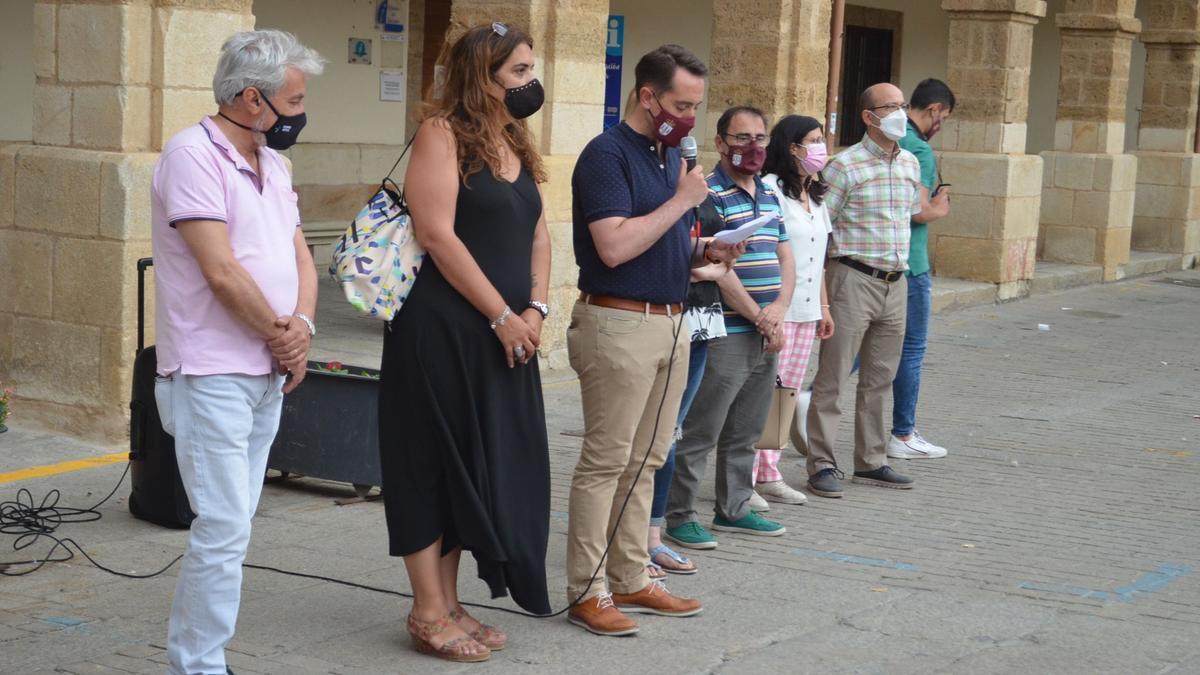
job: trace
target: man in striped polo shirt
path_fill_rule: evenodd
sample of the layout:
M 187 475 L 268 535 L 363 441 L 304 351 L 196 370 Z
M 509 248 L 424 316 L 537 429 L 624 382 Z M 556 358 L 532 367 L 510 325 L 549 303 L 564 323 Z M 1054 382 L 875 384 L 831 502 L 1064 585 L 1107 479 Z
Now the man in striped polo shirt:
M 901 355 L 906 322 L 908 264 L 912 215 L 921 213 L 920 168 L 916 157 L 896 143 L 907 134 L 907 104 L 900 89 L 884 82 L 865 89 L 859 101 L 867 131 L 862 141 L 833 158 L 821 173 L 829 185 L 824 198 L 833 226 L 828 249 L 826 284 L 832 317 L 838 328 L 833 337 L 822 342 L 807 420 L 809 491 L 821 497 L 843 497 L 834 449 L 840 416 L 839 397 L 849 377 L 856 352 L 861 356 L 855 415 L 854 482 L 890 488 L 910 489 L 914 481 L 888 467 L 886 449 L 890 434 L 884 424 L 884 400 L 896 374 Z
M 794 266 L 777 196 L 759 177 L 769 139 L 765 114 L 756 108 L 740 106 L 726 110 L 718 122 L 715 144 L 722 157 L 718 168 L 707 177 L 711 202 L 730 230 L 763 215 L 776 215 L 775 221 L 760 228 L 747 242 L 746 252 L 733 264 L 734 274 L 726 274 L 719 281 L 728 336 L 711 340 L 703 380 L 685 420 L 676 450 L 675 474 L 668 500 L 666 537 L 684 547 L 708 549 L 717 547 L 716 538 L 700 524 L 694 503 L 710 449 L 717 446 L 716 512 L 711 529 L 774 537 L 785 532 L 783 525 L 763 518 L 751 509 L 755 444 L 761 436 L 768 416 L 776 375 L 776 355 L 782 346 L 782 321 L 790 302 L 794 284 Z

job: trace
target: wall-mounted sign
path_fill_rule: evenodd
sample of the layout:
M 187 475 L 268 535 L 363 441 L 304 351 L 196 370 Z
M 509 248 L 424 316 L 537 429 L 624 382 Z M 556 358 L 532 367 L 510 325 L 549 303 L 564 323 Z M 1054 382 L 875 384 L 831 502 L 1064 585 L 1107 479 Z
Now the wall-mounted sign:
M 405 31 L 405 24 L 407 20 L 408 8 L 407 0 L 379 0 L 376 12 L 376 25 L 379 30 L 389 33 L 401 33 Z
M 370 65 L 372 61 L 371 58 L 372 39 L 350 37 L 348 43 L 349 50 L 348 55 L 348 63 L 353 64 L 361 64 Z
M 380 101 L 403 102 L 406 100 L 406 80 L 404 71 L 398 70 L 382 70 L 380 73 Z
M 606 65 L 605 96 L 603 127 L 606 129 L 619 123 L 621 116 L 621 89 L 624 19 L 623 15 L 609 15 L 608 24 L 605 61 Z

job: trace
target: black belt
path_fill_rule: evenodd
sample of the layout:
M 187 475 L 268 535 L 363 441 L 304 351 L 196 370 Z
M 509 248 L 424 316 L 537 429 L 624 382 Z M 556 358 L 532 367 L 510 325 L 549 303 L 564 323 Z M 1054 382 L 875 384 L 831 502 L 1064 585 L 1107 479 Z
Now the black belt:
M 837 257 L 837 261 L 869 276 L 882 280 L 886 283 L 892 283 L 899 280 L 903 275 L 904 271 L 886 271 L 877 269 L 848 257 Z

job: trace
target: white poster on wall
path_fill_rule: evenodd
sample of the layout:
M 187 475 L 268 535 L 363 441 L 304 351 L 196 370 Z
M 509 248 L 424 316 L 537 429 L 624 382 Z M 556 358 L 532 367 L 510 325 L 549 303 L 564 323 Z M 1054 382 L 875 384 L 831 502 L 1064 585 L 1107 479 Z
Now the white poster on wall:
M 406 100 L 406 80 L 404 71 L 398 70 L 382 70 L 380 73 L 380 101 L 403 102 Z

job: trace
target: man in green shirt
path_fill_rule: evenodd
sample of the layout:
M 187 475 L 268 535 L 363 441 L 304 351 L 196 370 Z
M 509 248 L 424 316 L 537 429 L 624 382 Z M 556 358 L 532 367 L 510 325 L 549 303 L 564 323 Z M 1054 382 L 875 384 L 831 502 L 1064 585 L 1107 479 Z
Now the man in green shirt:
M 921 211 L 912 217 L 910 248 L 908 262 L 907 317 L 902 356 L 893 385 L 893 426 L 887 448 L 887 457 L 908 459 L 944 457 L 947 450 L 929 442 L 916 430 L 915 421 L 923 360 L 926 350 L 928 326 L 931 312 L 931 288 L 930 267 L 927 246 L 927 224 L 949 214 L 949 195 L 947 187 L 939 186 L 939 173 L 929 141 L 940 129 L 942 122 L 954 111 L 955 96 L 943 81 L 927 78 L 916 86 L 910 99 L 907 134 L 899 143 L 900 147 L 916 156 L 920 165 L 921 184 Z

